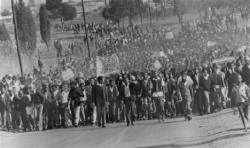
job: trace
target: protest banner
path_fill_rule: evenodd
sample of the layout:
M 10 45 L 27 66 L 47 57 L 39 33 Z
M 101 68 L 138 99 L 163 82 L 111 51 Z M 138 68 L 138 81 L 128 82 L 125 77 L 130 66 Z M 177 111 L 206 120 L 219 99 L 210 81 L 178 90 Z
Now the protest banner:
M 233 57 L 222 57 L 224 58 L 219 58 L 212 61 L 213 64 L 220 64 L 234 61 L 236 59 Z
M 97 76 L 106 76 L 112 74 L 121 72 L 120 71 L 120 66 L 118 56 L 115 54 L 113 54 L 113 55 L 105 57 L 103 57 L 97 56 L 96 61 L 96 70 Z
M 216 42 L 208 41 L 207 46 L 210 47 L 215 46 L 217 43 Z
M 74 78 L 74 73 L 71 69 L 67 69 L 64 71 L 62 71 L 62 79 L 65 81 L 69 80 L 73 78 Z
M 166 39 L 173 39 L 174 37 L 174 36 L 173 32 L 167 32 L 165 35 Z

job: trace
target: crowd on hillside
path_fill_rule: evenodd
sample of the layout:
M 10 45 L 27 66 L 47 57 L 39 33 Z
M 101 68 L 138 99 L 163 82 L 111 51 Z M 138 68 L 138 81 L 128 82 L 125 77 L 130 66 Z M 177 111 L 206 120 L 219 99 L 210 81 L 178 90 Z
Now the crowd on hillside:
M 24 77 L 7 75 L 1 80 L 0 87 L 0 112 L 1 126 L 4 130 L 15 131 L 31 131 L 82 126 L 91 125 L 105 128 L 107 123 L 124 122 L 128 126 L 133 125 L 138 120 L 143 120 L 158 119 L 160 123 L 169 118 L 174 118 L 178 116 L 184 116 L 186 121 L 192 120 L 192 114 L 197 113 L 201 115 L 217 112 L 225 108 L 238 106 L 247 104 L 250 80 L 248 76 L 250 73 L 249 59 L 244 51 L 241 55 L 236 55 L 235 50 L 248 42 L 248 28 L 238 28 L 235 20 L 226 21 L 223 17 L 217 17 L 213 17 L 209 20 L 199 20 L 183 24 L 181 31 L 176 33 L 168 27 L 156 26 L 148 27 L 142 27 L 138 26 L 119 29 L 117 26 L 110 24 L 88 24 L 87 29 L 91 37 L 95 36 L 95 43 L 99 56 L 109 56 L 114 54 L 118 55 L 121 72 L 106 76 L 94 76 L 86 78 L 89 74 L 77 75 L 69 80 L 64 80 L 60 78 L 61 72 L 60 68 L 51 70 L 48 74 L 37 71 L 32 75 L 25 75 Z M 72 42 L 66 47 L 61 47 L 60 44 L 54 44 L 60 48 L 69 49 L 66 54 L 58 53 L 59 57 L 67 56 L 66 59 L 61 61 L 62 69 L 69 68 L 73 70 L 75 74 L 81 72 L 83 73 L 90 68 L 83 68 L 84 64 L 76 59 L 70 60 L 69 56 L 74 54 L 72 49 L 76 48 L 84 48 L 82 43 L 76 43 Z M 233 56 L 236 60 L 227 61 L 221 64 L 212 61 L 216 58 Z M 84 26 L 82 25 L 69 25 L 65 31 L 74 30 L 82 30 Z M 245 94 L 239 95 L 242 82 L 247 85 L 244 88 Z M 156 60 L 160 62 L 160 66 L 155 67 L 154 63 Z

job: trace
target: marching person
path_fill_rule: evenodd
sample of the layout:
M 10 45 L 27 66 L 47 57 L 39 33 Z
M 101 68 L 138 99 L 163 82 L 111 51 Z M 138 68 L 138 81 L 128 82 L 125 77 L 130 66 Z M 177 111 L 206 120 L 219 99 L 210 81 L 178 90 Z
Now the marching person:
M 224 104 L 223 104 L 225 100 L 225 97 L 223 93 L 223 88 L 225 87 L 225 83 L 224 79 L 225 77 L 221 71 L 218 65 L 214 65 L 213 68 L 213 73 L 211 75 L 211 85 L 212 89 L 211 93 L 212 97 L 211 96 L 212 102 L 212 112 L 218 111 L 219 109 L 219 111 L 223 109 L 224 108 L 225 108 Z
M 36 125 L 36 129 L 40 131 L 43 129 L 43 110 L 45 99 L 43 95 L 38 91 L 34 85 L 32 85 L 31 88 L 31 96 L 32 102 L 34 106 L 35 116 L 34 115 L 34 120 Z
M 153 85 L 152 90 L 152 96 L 156 104 L 156 109 L 159 121 L 159 122 L 163 121 L 164 123 L 165 116 L 165 112 L 164 105 L 165 101 L 163 91 L 163 86 L 165 85 L 163 79 L 158 75 L 156 71 L 154 71 L 152 77 L 152 87 Z
M 193 81 L 191 79 L 187 80 L 187 74 L 185 70 L 182 74 L 181 79 L 181 81 L 178 86 L 178 90 L 179 98 L 183 101 L 183 105 L 185 120 L 187 119 L 189 122 L 192 118 L 192 115 L 191 117 L 192 111 L 191 104 L 193 96 L 193 88 L 192 90 Z
M 61 124 L 60 125 L 65 128 L 67 128 L 69 126 L 68 123 L 68 112 L 69 106 L 68 102 L 69 98 L 68 95 L 69 97 L 69 92 L 67 83 L 65 82 L 63 82 L 61 86 L 59 97 L 59 113 L 61 117 L 61 122 L 60 122 Z
M 97 79 L 97 84 L 93 87 L 92 94 L 93 101 L 95 104 L 97 111 L 97 122 L 99 123 L 97 123 L 99 127 L 105 128 L 106 127 L 105 123 L 106 125 L 106 116 L 107 94 L 107 89 L 105 85 L 103 83 L 104 81 L 102 76 L 99 76 Z
M 81 101 L 81 97 L 84 97 L 84 95 L 82 91 L 78 85 L 75 81 L 72 81 L 71 84 L 71 88 L 69 94 L 70 101 L 70 105 L 72 117 L 72 122 L 75 127 L 79 127 L 78 126 L 80 118 L 80 109 Z
M 211 79 L 208 73 L 207 69 L 203 69 L 202 74 L 200 78 L 199 83 L 200 84 L 199 89 L 200 93 L 198 101 L 199 109 L 200 114 L 202 115 L 204 113 L 209 114 L 211 110 L 210 107 L 210 97 L 211 83 Z
M 33 130 L 35 126 L 33 118 L 32 119 L 33 107 L 31 95 L 30 88 L 29 86 L 25 86 L 23 89 L 23 94 L 24 94 L 22 99 L 23 103 L 23 105 L 24 109 L 23 107 L 24 112 L 22 114 L 22 121 L 24 121 L 23 123 L 24 131 L 31 131 Z M 26 114 L 23 114 L 24 113 Z
M 241 75 L 238 74 L 237 78 L 238 80 L 237 84 L 233 87 L 232 93 L 234 98 L 235 98 L 237 106 L 238 106 L 238 108 L 243 125 L 244 128 L 247 133 L 247 128 L 245 120 L 246 118 L 247 122 L 249 121 L 248 114 L 248 109 L 250 94 L 250 89 L 246 84 L 242 82 L 242 78 Z
M 142 83 L 142 117 L 145 121 L 145 119 L 149 119 L 149 113 L 150 115 L 149 106 L 149 101 L 151 97 L 152 83 L 150 79 L 150 76 L 147 74 L 145 74 L 144 77 L 144 79 Z
M 108 97 L 109 109 L 109 116 L 112 123 L 116 121 L 117 121 L 117 111 L 116 113 L 117 109 L 116 110 L 117 106 L 117 100 L 119 93 L 117 88 L 115 84 L 115 81 L 111 79 L 109 82 L 107 93 Z
M 81 101 L 80 114 L 82 124 L 85 125 L 87 124 L 87 117 L 86 115 L 87 111 L 86 113 L 87 109 L 87 97 L 85 85 L 85 81 L 82 79 L 81 78 L 80 83 L 79 85 L 83 95 L 85 96 L 83 97 L 81 97 L 80 100 Z

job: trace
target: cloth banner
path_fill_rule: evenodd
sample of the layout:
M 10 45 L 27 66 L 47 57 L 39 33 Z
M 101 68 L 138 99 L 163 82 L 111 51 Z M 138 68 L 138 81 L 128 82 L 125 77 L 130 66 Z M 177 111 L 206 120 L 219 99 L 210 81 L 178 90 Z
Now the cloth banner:
M 97 76 L 106 76 L 111 74 L 118 73 L 120 72 L 120 68 L 119 59 L 117 55 L 115 54 L 112 55 L 107 57 L 103 57 L 97 56 L 96 61 L 96 68 Z
M 152 70 L 159 70 L 162 66 L 160 62 L 158 61 L 160 60 L 155 60 L 154 64 L 153 62 Z
M 208 41 L 207 46 L 210 47 L 214 46 L 218 43 L 214 42 Z
M 224 57 L 222 58 L 216 59 L 212 61 L 213 64 L 217 64 L 231 62 L 235 60 L 235 58 L 233 57 Z
M 67 69 L 64 71 L 62 71 L 62 76 L 63 80 L 65 80 L 66 81 L 71 79 L 74 78 L 74 73 L 71 69 Z
M 152 58 L 157 58 L 162 57 L 167 58 L 167 55 L 163 52 L 165 51 L 162 51 L 158 52 L 154 52 L 152 56 Z
M 245 52 L 245 51 L 247 48 L 247 46 L 242 46 L 236 51 L 239 52 Z
M 174 37 L 174 36 L 173 32 L 169 32 L 165 34 L 166 39 L 173 39 Z

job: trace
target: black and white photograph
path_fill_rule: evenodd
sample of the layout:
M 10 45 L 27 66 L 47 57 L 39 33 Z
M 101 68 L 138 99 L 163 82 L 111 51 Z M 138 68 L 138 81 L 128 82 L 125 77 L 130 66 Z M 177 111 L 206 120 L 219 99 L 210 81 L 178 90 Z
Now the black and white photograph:
M 249 120 L 250 88 L 250 0 L 0 0 L 0 148 L 250 148 L 250 124 Z

